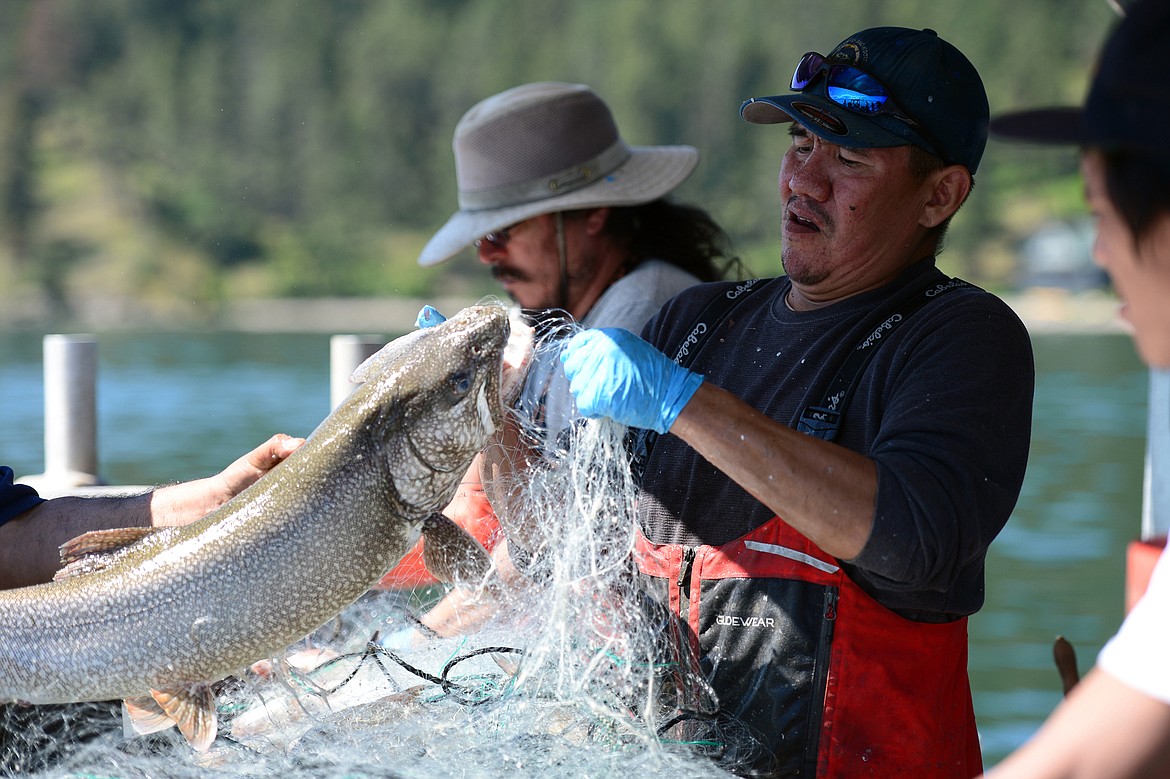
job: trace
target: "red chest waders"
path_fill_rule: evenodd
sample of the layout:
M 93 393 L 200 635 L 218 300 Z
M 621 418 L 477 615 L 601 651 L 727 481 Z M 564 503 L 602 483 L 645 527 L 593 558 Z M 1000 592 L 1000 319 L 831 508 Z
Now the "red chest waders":
M 638 534 L 635 555 L 638 567 L 683 626 L 682 635 L 700 660 L 702 672 L 720 696 L 720 717 L 744 729 L 728 760 L 745 760 L 764 775 L 835 777 L 973 777 L 982 771 L 982 763 L 967 677 L 967 619 L 940 624 L 914 622 L 892 613 L 860 589 L 829 556 L 776 517 L 742 538 L 722 546 L 654 545 Z

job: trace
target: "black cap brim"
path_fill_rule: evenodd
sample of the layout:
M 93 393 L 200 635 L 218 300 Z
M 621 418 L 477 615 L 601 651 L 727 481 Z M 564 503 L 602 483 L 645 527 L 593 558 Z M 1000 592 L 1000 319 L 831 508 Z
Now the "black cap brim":
M 1085 126 L 1083 109 L 1079 107 L 1055 107 L 1007 113 L 992 118 L 989 129 L 991 135 L 1000 139 L 1030 141 L 1038 143 L 1083 145 L 1088 139 Z
M 740 115 L 745 121 L 758 124 L 774 124 L 796 121 L 808 130 L 823 139 L 841 146 L 859 148 L 890 147 L 911 144 L 921 145 L 927 143 L 907 126 L 900 134 L 881 125 L 878 120 L 844 110 L 820 95 L 804 92 L 794 94 L 752 98 L 741 104 Z

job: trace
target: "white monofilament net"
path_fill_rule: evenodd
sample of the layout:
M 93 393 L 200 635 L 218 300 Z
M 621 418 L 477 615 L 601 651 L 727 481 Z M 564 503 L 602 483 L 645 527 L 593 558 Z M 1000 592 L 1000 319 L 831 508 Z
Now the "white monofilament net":
M 219 696 L 220 736 L 208 754 L 196 755 L 174 731 L 128 740 L 114 715 L 85 708 L 0 708 L 0 775 L 136 777 L 238 776 L 277 777 L 385 777 L 720 776 L 726 775 L 691 745 L 678 744 L 662 736 L 681 717 L 674 694 L 680 681 L 691 689 L 703 689 L 701 680 L 688 675 L 668 648 L 669 621 L 638 589 L 632 561 L 636 491 L 630 475 L 624 428 L 612 422 L 575 420 L 559 438 L 558 451 L 540 459 L 519 484 L 518 509 L 536 520 L 528 526 L 526 577 L 502 586 L 496 576 L 457 588 L 456 599 L 479 615 L 462 635 L 394 643 L 446 589 L 374 592 L 287 654 L 294 661 L 306 648 L 325 649 L 338 656 L 312 670 L 262 677 L 248 671 L 225 687 Z

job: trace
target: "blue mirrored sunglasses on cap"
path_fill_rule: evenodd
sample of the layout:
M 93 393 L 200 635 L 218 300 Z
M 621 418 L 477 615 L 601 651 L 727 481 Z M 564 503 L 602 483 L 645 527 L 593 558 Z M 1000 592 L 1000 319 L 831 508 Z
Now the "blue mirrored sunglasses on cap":
M 802 56 L 794 72 L 790 86 L 792 91 L 803 91 L 811 86 L 821 73 L 827 74 L 826 94 L 836 105 L 861 114 L 889 113 L 912 124 L 918 124 L 896 106 L 885 86 L 876 78 L 855 65 L 828 62 L 822 54 L 809 52 Z
M 924 128 L 901 109 L 891 97 L 886 87 L 876 78 L 855 65 L 831 62 L 818 52 L 808 52 L 802 56 L 793 74 L 790 87 L 794 91 L 804 91 L 814 84 L 820 75 L 824 74 L 826 78 L 825 94 L 835 104 L 847 110 L 864 115 L 888 114 L 906 123 L 925 139 L 937 154 L 938 145 L 927 135 Z

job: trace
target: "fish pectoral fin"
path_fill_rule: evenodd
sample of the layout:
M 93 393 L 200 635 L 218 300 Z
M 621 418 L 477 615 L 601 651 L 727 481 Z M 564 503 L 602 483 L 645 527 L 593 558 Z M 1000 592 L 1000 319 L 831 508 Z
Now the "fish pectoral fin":
M 169 690 L 151 690 L 151 695 L 166 716 L 173 720 L 184 737 L 196 751 L 207 752 L 217 735 L 217 719 L 214 694 L 211 685 L 202 683 L 187 687 Z
M 88 532 L 74 538 L 59 547 L 60 558 L 63 567 L 55 574 L 54 579 L 59 580 L 103 569 L 118 559 L 117 553 L 123 551 L 144 538 L 161 531 L 161 528 L 121 528 Z
M 59 581 L 99 571 L 109 567 L 120 559 L 125 551 L 143 538 L 175 528 L 125 528 L 111 530 L 93 531 L 80 535 L 58 548 L 62 566 L 54 575 L 54 580 Z
M 62 562 L 68 562 L 89 554 L 106 553 L 127 547 L 156 532 L 160 532 L 161 528 L 147 527 L 131 527 L 87 532 L 72 539 L 60 547 Z
M 123 709 L 132 730 L 139 735 L 145 735 L 161 731 L 174 726 L 175 722 L 169 718 L 155 700 L 151 696 L 147 695 L 123 700 Z
M 422 555 L 427 570 L 438 579 L 445 582 L 482 581 L 490 569 L 491 561 L 487 552 L 477 539 L 442 513 L 435 512 L 424 521 L 422 527 L 423 538 Z

